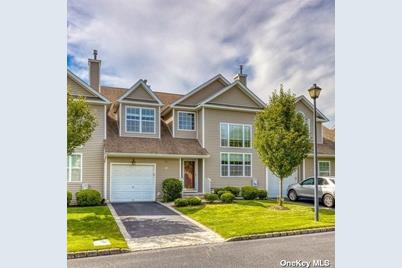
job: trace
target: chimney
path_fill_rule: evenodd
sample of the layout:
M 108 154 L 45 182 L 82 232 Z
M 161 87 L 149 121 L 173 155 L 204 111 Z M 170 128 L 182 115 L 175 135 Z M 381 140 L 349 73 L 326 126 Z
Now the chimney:
M 97 59 L 97 50 L 93 50 L 93 59 L 88 59 L 89 71 L 89 83 L 91 87 L 99 92 L 100 92 L 100 69 L 101 61 Z
M 244 85 L 245 86 L 247 86 L 247 74 L 243 74 L 243 66 L 242 64 L 238 67 L 240 67 L 240 71 L 239 73 L 235 75 L 234 80 L 234 81 L 238 81 Z

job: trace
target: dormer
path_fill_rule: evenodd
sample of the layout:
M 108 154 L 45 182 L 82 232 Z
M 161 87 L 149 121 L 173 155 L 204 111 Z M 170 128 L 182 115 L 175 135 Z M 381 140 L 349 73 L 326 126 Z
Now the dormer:
M 120 136 L 131 137 L 160 138 L 160 110 L 163 105 L 159 98 L 154 93 L 147 84 L 147 81 L 140 79 L 131 87 L 117 100 L 118 110 L 119 134 Z

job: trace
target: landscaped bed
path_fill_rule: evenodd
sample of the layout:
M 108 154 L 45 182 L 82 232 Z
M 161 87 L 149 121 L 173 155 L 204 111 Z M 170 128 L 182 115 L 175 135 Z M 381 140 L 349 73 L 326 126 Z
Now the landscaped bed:
M 127 245 L 112 215 L 107 206 L 95 206 L 93 207 L 71 207 L 67 208 L 67 252 L 73 252 L 101 249 L 118 248 L 127 248 Z M 110 240 L 110 245 L 104 246 L 93 246 L 93 240 L 101 240 L 106 239 Z
M 210 204 L 198 206 L 175 208 L 180 212 L 205 225 L 225 238 L 229 238 L 246 235 L 295 230 L 335 226 L 335 211 L 331 209 L 320 209 L 320 221 L 316 223 L 314 220 L 314 208 L 308 205 L 286 202 L 283 205 L 290 210 L 278 210 L 270 209 L 269 206 L 274 206 L 278 202 L 269 200 L 238 200 L 231 204 Z

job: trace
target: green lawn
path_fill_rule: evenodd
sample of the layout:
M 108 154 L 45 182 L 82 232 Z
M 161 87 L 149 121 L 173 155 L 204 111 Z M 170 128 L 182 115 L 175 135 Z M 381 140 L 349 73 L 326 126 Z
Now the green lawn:
M 88 250 L 114 248 L 127 248 L 127 245 L 116 223 L 107 206 L 97 206 L 95 207 L 71 207 L 67 208 L 67 251 L 72 252 Z M 99 240 L 102 239 L 109 239 L 112 245 L 106 246 L 101 246 L 93 247 L 93 240 Z
M 220 234 L 223 238 L 228 238 L 245 235 L 302 229 L 333 226 L 335 225 L 335 210 L 325 209 L 320 209 L 320 220 L 317 224 L 314 220 L 314 211 L 313 207 L 303 204 L 285 202 L 284 205 L 290 210 L 274 210 L 267 207 L 276 204 L 276 201 L 266 200 L 257 200 L 253 201 L 239 200 L 232 204 L 211 204 L 192 207 L 184 207 L 176 209 Z

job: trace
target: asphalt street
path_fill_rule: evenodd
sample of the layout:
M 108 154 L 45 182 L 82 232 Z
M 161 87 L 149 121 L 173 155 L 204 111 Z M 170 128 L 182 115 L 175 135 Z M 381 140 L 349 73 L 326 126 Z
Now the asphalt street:
M 320 267 L 317 261 L 321 260 L 321 267 L 335 267 L 335 232 L 323 233 L 283 237 L 233 242 L 227 242 L 197 246 L 145 251 L 116 255 L 75 259 L 68 260 L 68 267 L 147 267 L 209 267 L 293 267 Z M 285 263 L 287 261 L 294 263 Z

